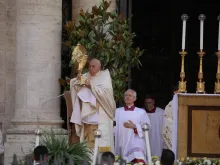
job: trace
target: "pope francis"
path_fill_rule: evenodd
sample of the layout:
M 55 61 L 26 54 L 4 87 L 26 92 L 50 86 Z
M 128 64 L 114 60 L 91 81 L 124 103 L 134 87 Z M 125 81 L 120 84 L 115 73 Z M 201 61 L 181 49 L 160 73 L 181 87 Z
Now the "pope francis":
M 96 59 L 92 59 L 89 63 L 89 72 L 82 75 L 82 79 L 86 79 L 85 85 L 79 85 L 77 78 L 71 79 L 70 83 L 71 99 L 72 99 L 73 111 L 70 122 L 75 123 L 76 134 L 80 137 L 80 141 L 87 141 L 90 148 L 94 150 L 94 144 L 95 140 L 93 134 L 94 130 L 98 129 L 101 131 L 102 135 L 99 141 L 99 152 L 104 152 L 109 151 L 114 152 L 113 126 L 113 120 L 115 112 L 116 106 L 113 95 L 112 83 L 110 74 L 108 70 L 101 70 L 101 65 L 100 61 Z

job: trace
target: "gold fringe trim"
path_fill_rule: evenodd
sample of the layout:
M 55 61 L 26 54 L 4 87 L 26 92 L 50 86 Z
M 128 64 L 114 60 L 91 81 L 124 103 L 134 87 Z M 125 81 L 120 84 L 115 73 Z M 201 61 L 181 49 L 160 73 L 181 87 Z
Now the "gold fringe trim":
M 101 147 L 97 148 L 99 149 L 99 152 L 111 152 L 111 147 L 109 146 L 107 147 Z

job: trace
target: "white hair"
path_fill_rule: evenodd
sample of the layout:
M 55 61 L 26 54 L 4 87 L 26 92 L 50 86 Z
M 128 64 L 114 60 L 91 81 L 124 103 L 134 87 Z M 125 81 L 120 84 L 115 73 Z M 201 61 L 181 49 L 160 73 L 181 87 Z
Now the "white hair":
M 137 95 L 136 91 L 132 89 L 127 89 L 129 90 L 126 90 L 124 94 L 126 94 L 128 92 L 132 92 L 134 97 L 135 97 L 136 99 Z

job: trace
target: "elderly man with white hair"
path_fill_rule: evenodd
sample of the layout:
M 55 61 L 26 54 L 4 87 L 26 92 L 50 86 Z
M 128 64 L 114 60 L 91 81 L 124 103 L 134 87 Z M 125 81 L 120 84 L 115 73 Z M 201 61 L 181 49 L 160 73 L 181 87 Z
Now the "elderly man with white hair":
M 80 141 L 86 141 L 88 145 L 91 149 L 94 149 L 95 145 L 94 130 L 99 129 L 103 135 L 99 138 L 98 149 L 100 153 L 109 151 L 114 152 L 113 126 L 113 121 L 115 113 L 116 106 L 113 95 L 112 82 L 110 74 L 108 70 L 101 70 L 101 62 L 97 59 L 92 59 L 89 63 L 89 71 L 82 76 L 87 79 L 86 84 L 82 86 L 78 84 L 77 78 L 71 79 L 70 83 L 71 99 L 72 99 L 73 111 L 70 122 L 75 124 L 76 134 L 80 137 Z
M 132 162 L 137 163 L 141 163 L 146 164 L 146 146 L 144 137 L 144 133 L 142 130 L 141 126 L 144 124 L 149 124 L 150 126 L 150 122 L 146 112 L 142 109 L 135 107 L 134 103 L 136 100 L 136 95 L 137 95 L 135 91 L 131 89 L 129 89 L 125 92 L 124 96 L 125 106 L 120 108 L 116 109 L 115 122 L 116 120 L 115 135 L 115 154 L 117 155 L 121 155 L 125 159 L 127 163 Z

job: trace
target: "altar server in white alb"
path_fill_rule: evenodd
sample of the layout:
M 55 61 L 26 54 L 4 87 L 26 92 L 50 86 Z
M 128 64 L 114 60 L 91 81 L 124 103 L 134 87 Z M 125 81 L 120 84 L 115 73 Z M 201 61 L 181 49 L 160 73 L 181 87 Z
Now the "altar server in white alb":
M 150 126 L 150 122 L 146 112 L 142 109 L 138 108 L 134 106 L 134 102 L 136 101 L 136 91 L 130 89 L 126 91 L 124 95 L 124 99 L 126 106 L 116 109 L 115 122 L 116 120 L 115 137 L 115 154 L 118 155 L 122 155 L 124 160 L 125 159 L 127 163 L 131 162 L 138 163 L 142 162 L 144 165 L 146 162 L 146 144 L 144 136 L 144 133 L 141 128 L 143 124 L 149 124 Z
M 146 111 L 150 120 L 151 126 L 151 128 L 149 132 L 149 138 L 151 151 L 151 155 L 161 157 L 162 152 L 164 144 L 163 139 L 161 134 L 162 130 L 163 122 L 164 110 L 160 108 L 155 106 L 155 99 L 151 96 L 149 96 L 145 98 L 145 102 L 144 103 L 145 107 L 145 111 Z

